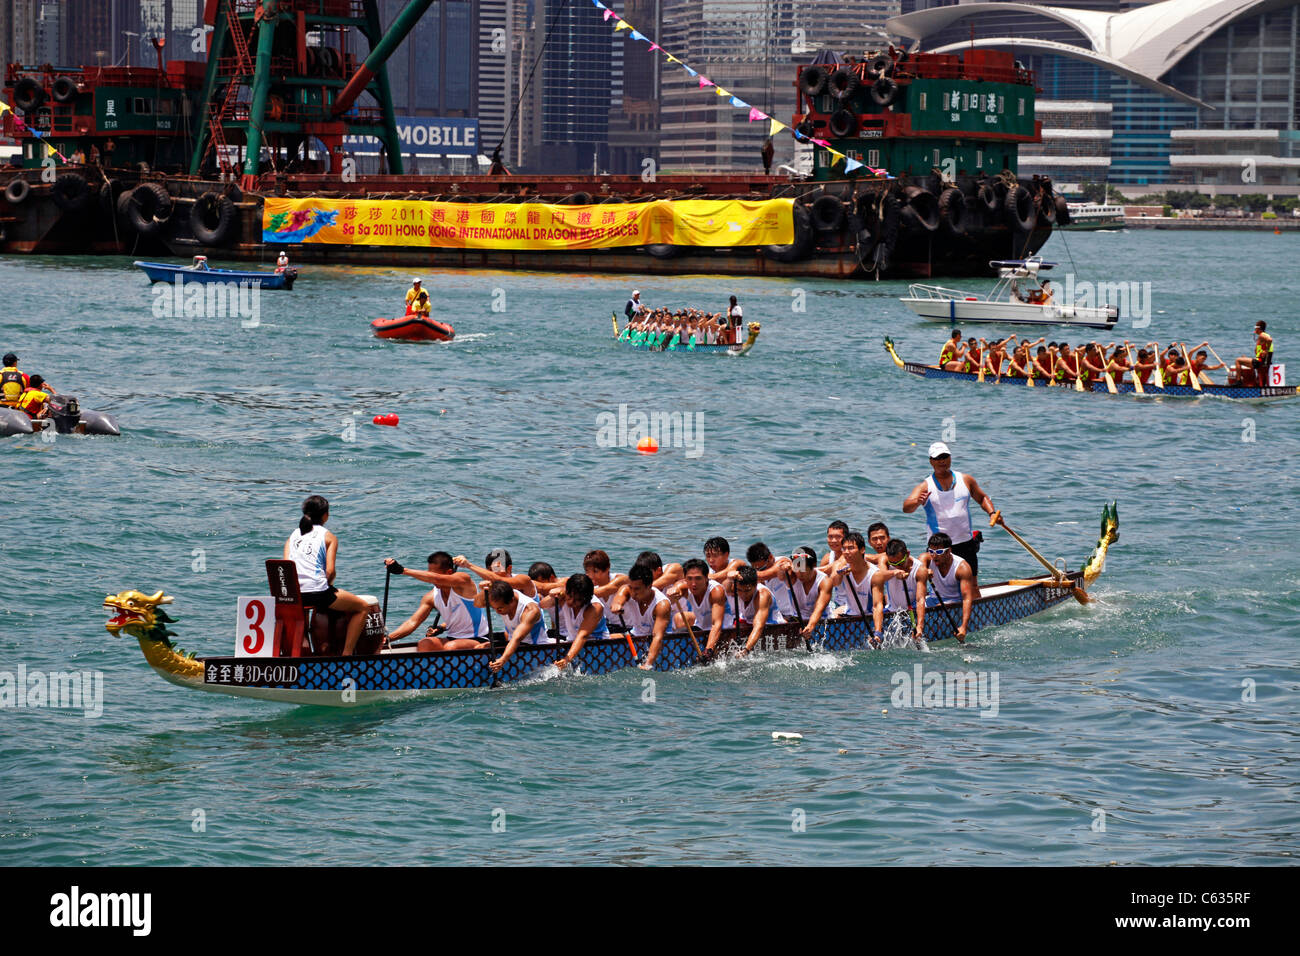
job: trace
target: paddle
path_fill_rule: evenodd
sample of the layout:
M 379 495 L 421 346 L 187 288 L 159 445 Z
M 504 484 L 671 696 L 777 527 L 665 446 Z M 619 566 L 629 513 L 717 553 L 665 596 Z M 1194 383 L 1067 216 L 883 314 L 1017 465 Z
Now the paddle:
M 737 582 L 733 580 L 733 599 L 735 632 L 733 638 L 733 642 L 739 644 L 740 642 L 740 632 L 742 620 L 741 616 L 737 590 L 738 586 Z
M 495 659 L 496 653 L 496 645 L 493 636 L 493 631 L 490 601 L 487 600 L 485 592 L 485 609 L 488 628 L 487 636 L 490 649 L 490 660 Z M 499 682 L 499 672 L 494 670 L 490 670 L 491 676 L 490 687 L 494 688 L 498 686 Z
M 1225 374 L 1230 374 L 1229 368 L 1227 365 L 1213 348 L 1207 344 L 1207 347 L 1218 363 L 1224 366 Z M 1205 375 L 1207 380 L 1207 384 L 1213 384 L 1212 380 L 1209 380 L 1207 374 L 1203 372 L 1202 375 Z
M 977 377 L 978 383 L 983 384 L 985 381 L 985 370 L 987 349 L 987 345 L 985 340 L 981 338 L 979 341 L 980 351 L 979 367 Z
M 386 572 L 382 612 L 384 621 L 385 630 L 387 630 L 387 613 L 389 593 L 389 585 L 393 571 L 391 566 L 385 565 Z
M 799 607 L 799 602 L 794 587 L 794 583 L 791 574 L 787 571 L 785 576 L 791 599 L 791 604 L 797 621 L 802 632 L 804 622 Z
M 1126 343 L 1126 355 L 1130 363 L 1130 371 L 1135 393 L 1141 395 L 1145 395 L 1145 389 L 1141 379 L 1140 370 L 1137 368 L 1136 361 L 1132 355 L 1130 346 Z
M 1065 585 L 1066 579 L 1062 572 L 1048 561 L 1023 538 L 1007 525 L 1001 518 L 1001 512 L 997 511 L 990 518 L 990 526 L 1000 525 L 1009 534 L 1051 573 L 1058 584 Z M 1092 598 L 1080 587 L 1073 585 L 1070 590 L 1075 599 L 1081 604 L 1088 604 Z
M 932 574 L 931 577 L 936 579 L 934 593 L 938 601 L 937 607 L 941 609 L 951 628 L 955 638 L 958 631 L 957 625 L 955 624 L 939 591 L 937 580 L 937 574 Z M 959 643 L 965 643 L 964 638 L 959 638 Z M 931 564 L 933 568 L 933 560 Z
M 1186 362 L 1188 370 L 1188 376 L 1193 388 L 1197 393 L 1203 391 L 1199 376 L 1193 365 L 1185 343 L 1181 343 L 1180 346 Z
M 1073 356 L 1076 370 L 1075 389 L 1078 392 L 1085 391 L 1083 381 L 1084 357 L 1077 352 Z
M 1112 363 L 1112 359 L 1108 357 L 1105 351 L 1102 352 L 1103 364 L 1103 378 L 1107 387 L 1107 391 L 1111 394 L 1117 394 L 1117 389 L 1115 381 L 1110 371 L 1110 366 Z
M 847 567 L 845 573 L 848 579 L 849 588 L 848 586 L 849 593 L 853 595 L 854 601 L 868 631 L 868 637 L 870 645 L 878 647 L 879 643 L 878 637 L 872 631 L 872 625 L 865 612 L 862 606 L 860 598 L 853 580 L 851 567 Z
M 627 626 L 621 609 L 618 613 L 620 622 L 624 630 L 624 634 L 632 656 L 633 661 L 637 661 L 638 657 L 630 629 Z
M 690 621 L 684 609 L 681 607 L 679 599 L 675 598 L 671 601 L 681 615 L 697 655 L 697 660 L 703 660 L 703 653 L 696 637 Z

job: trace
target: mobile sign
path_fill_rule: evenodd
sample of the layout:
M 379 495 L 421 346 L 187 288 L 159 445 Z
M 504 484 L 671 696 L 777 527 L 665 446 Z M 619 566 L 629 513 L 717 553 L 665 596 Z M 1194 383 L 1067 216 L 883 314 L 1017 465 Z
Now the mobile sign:
M 398 116 L 395 121 L 404 156 L 457 156 L 470 157 L 479 153 L 478 118 L 446 118 Z M 354 149 L 361 155 L 377 155 L 379 140 L 370 136 L 348 136 L 343 139 L 344 148 Z

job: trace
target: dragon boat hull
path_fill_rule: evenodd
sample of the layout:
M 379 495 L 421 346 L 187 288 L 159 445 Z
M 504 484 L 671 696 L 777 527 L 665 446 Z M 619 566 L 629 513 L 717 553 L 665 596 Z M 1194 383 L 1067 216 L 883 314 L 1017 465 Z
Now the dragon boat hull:
M 1192 398 L 1207 397 L 1250 403 L 1264 403 L 1296 398 L 1300 393 L 1300 386 L 1237 386 L 1202 384 L 1200 391 L 1189 385 L 1166 384 L 1163 388 L 1147 382 L 1143 394 L 1148 397 Z M 897 366 L 916 376 L 929 379 L 946 379 L 979 382 L 978 373 L 949 371 L 935 366 L 905 361 L 897 355 L 891 342 L 887 341 L 886 347 Z M 999 381 L 987 373 L 983 384 L 1024 389 L 1028 387 L 1026 379 L 1004 375 Z M 1052 392 L 1073 392 L 1079 390 L 1072 384 L 1049 386 L 1042 379 L 1036 379 L 1033 387 Z M 1083 385 L 1082 391 L 1107 394 L 1109 390 L 1103 379 Z M 1116 395 L 1139 395 L 1132 382 L 1116 382 Z
M 743 356 L 749 352 L 757 342 L 761 329 L 760 323 L 752 322 L 748 324 L 748 334 L 745 341 L 737 345 L 715 344 L 717 345 L 699 344 L 691 346 L 686 342 L 677 341 L 674 345 L 672 336 L 658 341 L 654 336 L 644 337 L 640 334 L 631 332 L 627 326 L 620 331 L 616 315 L 611 315 L 615 340 L 620 345 L 639 351 L 672 353 Z

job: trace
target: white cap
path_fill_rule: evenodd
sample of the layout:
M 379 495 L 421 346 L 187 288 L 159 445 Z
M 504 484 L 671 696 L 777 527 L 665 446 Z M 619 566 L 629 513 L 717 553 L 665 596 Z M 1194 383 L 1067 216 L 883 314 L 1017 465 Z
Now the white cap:
M 419 278 L 416 278 L 412 279 L 412 284 L 420 283 L 423 281 Z
M 951 454 L 949 447 L 942 441 L 931 443 L 928 450 L 928 457 L 932 459 Z
M 632 297 L 639 296 L 640 294 L 639 290 L 634 290 L 632 293 Z

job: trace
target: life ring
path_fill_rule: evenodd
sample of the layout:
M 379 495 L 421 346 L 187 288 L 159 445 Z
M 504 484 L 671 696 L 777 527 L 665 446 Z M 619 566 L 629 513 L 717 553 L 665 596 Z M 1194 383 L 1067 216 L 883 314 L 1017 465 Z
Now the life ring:
M 215 246 L 223 244 L 230 234 L 235 222 L 235 205 L 228 197 L 212 191 L 206 191 L 196 200 L 191 208 L 189 219 L 192 234 L 204 245 Z
M 925 232 L 933 232 L 939 228 L 940 216 L 937 198 L 930 191 L 910 186 L 906 192 L 907 201 L 902 211 L 903 220 Z
M 872 83 L 870 94 L 872 102 L 879 107 L 884 108 L 889 106 L 895 101 L 898 91 L 898 84 L 890 76 L 880 76 Z
M 828 78 L 827 72 L 820 66 L 812 65 L 806 67 L 800 72 L 798 80 L 799 89 L 807 96 L 815 96 L 825 92 Z
M 873 58 L 867 68 L 867 77 L 873 81 L 883 76 L 887 76 L 892 72 L 893 66 L 893 62 L 891 58 L 883 53 Z
M 1036 211 L 1033 199 L 1027 188 L 1018 184 L 1013 188 L 1009 188 L 1003 203 L 1005 216 L 1009 225 L 1022 232 L 1030 232 L 1034 226 L 1036 217 Z
M 54 202 L 61 209 L 69 212 L 82 210 L 93 200 L 95 195 L 89 187 L 85 178 L 77 173 L 67 173 L 57 177 L 51 193 Z
M 837 138 L 846 138 L 854 136 L 858 132 L 859 124 L 857 115 L 848 109 L 840 108 L 830 117 L 829 124 L 830 133 Z
M 814 201 L 811 207 L 811 217 L 813 226 L 819 231 L 828 232 L 838 232 L 844 228 L 846 218 L 843 205 L 838 198 L 828 195 L 823 195 Z
M 947 233 L 954 236 L 962 235 L 965 231 L 966 203 L 965 196 L 959 188 L 946 188 L 939 196 L 938 205 L 940 224 Z
M 1071 215 L 1068 204 L 1064 197 L 1057 196 L 1053 199 L 1056 210 L 1056 217 L 1057 223 L 1061 226 L 1069 225 L 1071 221 Z
M 784 262 L 795 262 L 807 257 L 813 245 L 814 235 L 811 225 L 811 217 L 807 206 L 797 201 L 792 207 L 793 240 L 790 244 L 780 245 L 769 245 L 762 247 L 764 256 L 775 261 Z
M 827 89 L 836 100 L 845 100 L 858 90 L 861 84 L 860 79 L 854 71 L 846 67 L 841 67 L 831 74 L 827 82 Z
M 4 193 L 6 201 L 13 206 L 19 206 L 29 198 L 31 191 L 31 187 L 27 180 L 20 177 L 12 180 L 6 188 Z
M 77 84 L 72 78 L 65 75 L 61 75 L 55 79 L 51 87 L 53 99 L 60 103 L 68 103 L 75 99 L 78 92 Z
M 38 108 L 44 103 L 46 94 L 44 89 L 38 81 L 31 77 L 23 77 L 14 87 L 13 102 L 15 107 L 29 113 Z
M 128 193 L 123 194 L 124 203 L 119 202 L 119 208 L 125 208 L 130 225 L 142 236 L 150 236 L 159 233 L 172 215 L 174 206 L 171 198 L 164 187 L 157 183 L 142 183 Z

